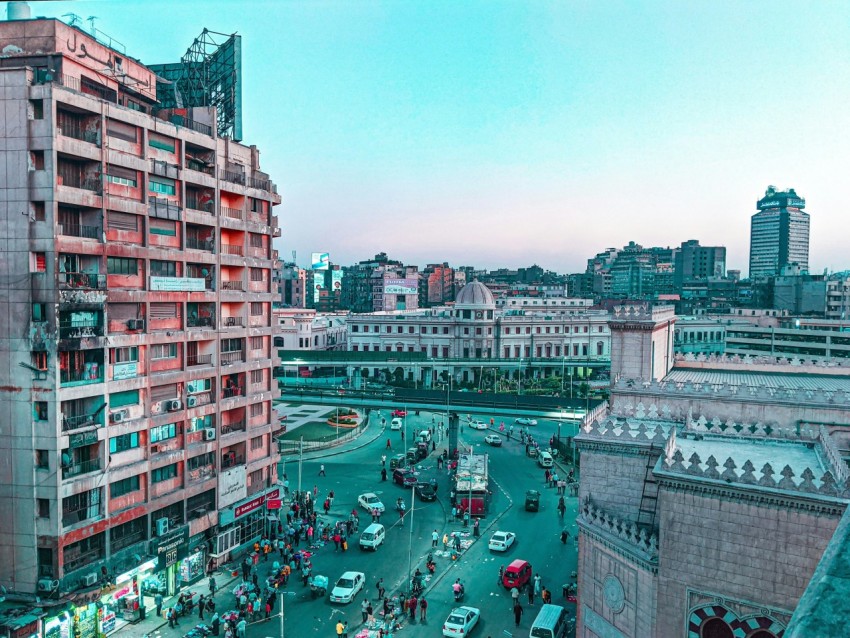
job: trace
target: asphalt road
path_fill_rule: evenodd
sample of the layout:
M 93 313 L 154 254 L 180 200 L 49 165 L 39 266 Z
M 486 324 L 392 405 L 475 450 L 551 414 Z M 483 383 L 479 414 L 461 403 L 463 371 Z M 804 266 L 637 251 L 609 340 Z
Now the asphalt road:
M 462 428 L 460 441 L 473 446 L 476 453 L 489 453 L 492 497 L 490 511 L 480 522 L 481 536 L 455 563 L 445 556 L 436 556 L 437 569 L 425 592 L 429 605 L 427 622 L 407 623 L 399 634 L 413 638 L 441 635 L 443 621 L 455 605 L 450 586 L 459 577 L 467 588 L 463 604 L 481 609 L 481 620 L 472 637 L 526 636 L 542 603 L 538 598 L 531 607 L 526 596 L 520 597 L 525 611 L 519 629 L 515 628 L 510 595 L 497 581 L 499 566 L 518 558 L 528 560 L 552 592 L 553 602 L 566 604 L 561 595 L 561 584 L 568 583 L 577 563 L 575 543 L 577 503 L 575 497 L 567 497 L 567 513 L 563 520 L 558 516 L 556 490 L 543 486 L 543 471 L 516 440 L 506 440 L 500 449 L 484 444 L 486 432 Z M 348 621 L 351 638 L 361 626 L 360 604 L 364 597 L 377 598 L 375 582 L 382 577 L 389 596 L 397 593 L 407 582 L 408 566 L 422 568 L 431 544 L 431 533 L 464 529 L 461 523 L 448 522 L 450 511 L 448 474 L 436 469 L 436 456 L 442 448 L 437 438 L 437 452 L 424 459 L 418 467 L 422 479 L 438 478 L 438 502 L 416 504 L 410 523 L 411 490 L 380 480 L 381 455 L 386 453 L 388 474 L 391 455 L 406 451 L 399 432 L 386 430 L 384 435 L 362 448 L 302 463 L 302 488 L 318 487 L 318 504 L 331 489 L 336 495 L 328 520 L 344 520 L 356 505 L 359 493 L 374 491 L 388 508 L 381 521 L 387 528 L 386 543 L 375 552 L 359 550 L 356 537 L 351 539 L 348 552 L 335 552 L 333 542 L 317 551 L 313 558 L 314 573 L 328 576 L 332 584 L 344 571 L 363 571 L 368 587 L 349 605 L 330 604 L 327 597 L 315 600 L 301 582 L 291 578 L 285 599 L 285 636 L 335 636 L 334 624 L 341 618 Z M 516 532 L 518 542 L 504 554 L 490 553 L 486 542 L 496 529 Z M 249 638 L 281 635 L 277 621 L 253 623 L 248 630 Z M 543 421 L 529 429 L 544 448 L 557 427 L 554 421 Z M 413 429 L 430 427 L 432 414 L 422 411 L 420 416 L 410 415 L 407 420 L 407 441 L 413 440 Z M 525 512 L 524 501 L 526 489 L 538 489 L 542 492 L 540 512 Z M 404 520 L 400 522 L 393 505 L 401 495 L 409 508 Z M 293 489 L 297 484 L 296 463 L 289 462 L 286 469 Z M 566 523 L 571 535 L 566 545 L 560 542 L 560 532 Z M 360 531 L 370 522 L 370 515 L 360 509 Z M 326 477 L 318 476 L 321 463 L 325 465 Z M 572 433 L 562 426 L 562 437 Z M 389 437 L 393 450 L 385 449 Z M 381 606 L 374 600 L 376 613 Z

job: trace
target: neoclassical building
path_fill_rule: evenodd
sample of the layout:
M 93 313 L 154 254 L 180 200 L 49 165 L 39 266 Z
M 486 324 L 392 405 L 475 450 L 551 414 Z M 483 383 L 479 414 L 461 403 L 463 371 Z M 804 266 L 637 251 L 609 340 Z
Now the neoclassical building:
M 789 361 L 672 356 L 669 332 L 674 329 L 672 310 L 619 307 L 612 318 L 612 370 L 619 372 L 612 383 L 610 404 L 589 415 L 576 442 L 581 452 L 579 531 L 579 595 L 577 636 L 587 638 L 778 638 L 847 636 L 847 630 L 824 610 L 826 599 L 834 609 L 847 609 L 847 577 L 835 564 L 844 557 L 850 523 L 843 521 L 850 498 L 850 476 L 847 463 L 850 416 L 850 367 Z
M 348 350 L 354 352 L 377 352 L 420 353 L 429 363 L 416 371 L 422 383 L 429 385 L 450 367 L 459 382 L 474 379 L 474 371 L 483 368 L 498 368 L 513 376 L 521 373 L 544 376 L 563 372 L 564 368 L 582 364 L 607 363 L 610 350 L 610 337 L 607 312 L 577 307 L 573 313 L 565 312 L 563 308 L 517 309 L 500 308 L 488 287 L 476 280 L 463 287 L 459 292 L 454 305 L 414 311 L 382 312 L 351 315 L 348 321 Z

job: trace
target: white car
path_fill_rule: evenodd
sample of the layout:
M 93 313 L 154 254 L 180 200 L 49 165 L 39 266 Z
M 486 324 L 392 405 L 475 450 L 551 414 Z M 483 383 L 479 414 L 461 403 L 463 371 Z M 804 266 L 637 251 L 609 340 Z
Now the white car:
M 443 625 L 442 635 L 446 637 L 463 637 L 467 636 L 477 623 L 480 617 L 480 610 L 477 608 L 462 606 L 452 610 Z
M 498 447 L 502 446 L 502 440 L 500 436 L 496 434 L 491 434 L 486 436 L 484 440 L 487 444 Z
M 350 571 L 344 573 L 337 581 L 330 595 L 330 601 L 338 603 L 350 603 L 359 592 L 363 589 L 365 582 L 365 573 Z
M 516 533 L 501 531 L 497 531 L 493 533 L 487 547 L 493 551 L 505 551 L 512 546 L 516 539 Z
M 402 419 L 400 418 L 393 418 L 391 422 L 391 427 L 389 428 L 393 431 L 397 431 L 402 429 L 403 425 Z
M 515 424 L 523 426 L 534 426 L 538 425 L 537 420 L 531 418 L 523 417 L 515 419 Z
M 469 427 L 473 429 L 484 430 L 488 429 L 488 425 L 484 421 L 478 420 L 474 420 L 469 423 Z
M 363 493 L 358 498 L 358 504 L 364 509 L 368 511 L 375 509 L 382 513 L 385 511 L 385 507 L 379 498 L 375 493 Z

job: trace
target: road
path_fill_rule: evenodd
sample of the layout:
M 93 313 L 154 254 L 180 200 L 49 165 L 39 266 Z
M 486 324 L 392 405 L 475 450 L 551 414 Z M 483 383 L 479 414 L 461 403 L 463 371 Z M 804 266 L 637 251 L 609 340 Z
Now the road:
M 436 574 L 428 584 L 425 596 L 429 603 L 427 622 L 406 624 L 400 635 L 412 638 L 441 635 L 442 623 L 455 605 L 450 586 L 459 577 L 466 585 L 465 605 L 481 608 L 482 618 L 472 636 L 515 636 L 526 636 L 542 601 L 529 606 L 526 596 L 521 599 L 525 611 L 519 630 L 515 629 L 509 592 L 497 584 L 499 566 L 518 558 L 527 559 L 552 591 L 553 602 L 561 601 L 561 586 L 576 568 L 576 497 L 566 497 L 568 508 L 563 521 L 556 512 L 556 491 L 543 486 L 543 472 L 517 441 L 506 440 L 500 449 L 483 443 L 487 431 L 461 429 L 461 442 L 472 445 L 476 453 L 489 453 L 492 497 L 490 512 L 480 521 L 481 536 L 455 563 L 438 552 Z M 347 569 L 366 573 L 367 590 L 348 605 L 333 605 L 326 599 L 311 599 L 310 591 L 293 578 L 288 587 L 292 595 L 285 596 L 285 631 L 288 636 L 335 636 L 334 624 L 341 618 L 349 622 L 349 636 L 354 637 L 361 626 L 360 604 L 365 595 L 376 599 L 376 579 L 383 578 L 388 595 L 397 594 L 407 581 L 408 563 L 425 571 L 424 560 L 430 549 L 432 531 L 436 529 L 441 538 L 445 531 L 462 530 L 462 524 L 446 522 L 450 515 L 448 474 L 436 469 L 436 454 L 431 454 L 417 466 L 422 479 L 438 478 L 438 501 L 416 504 L 410 525 L 411 490 L 380 480 L 381 456 L 404 452 L 408 446 L 402 443 L 400 433 L 387 429 L 384 436 L 359 449 L 302 463 L 302 484 L 305 490 L 317 486 L 320 504 L 329 490 L 336 492 L 329 520 L 346 519 L 362 492 L 374 491 L 388 508 L 381 522 L 387 526 L 386 543 L 375 552 L 362 552 L 353 538 L 347 553 L 335 552 L 332 543 L 318 550 L 313 558 L 314 573 L 328 576 L 332 583 Z M 497 528 L 517 533 L 519 541 L 504 554 L 490 553 L 486 541 Z M 420 417 L 412 414 L 407 418 L 407 442 L 413 439 L 413 430 L 431 426 L 432 414 L 422 411 Z M 249 638 L 280 635 L 277 621 L 252 624 L 248 631 Z M 557 429 L 555 421 L 544 421 L 529 429 L 543 447 Z M 527 488 L 542 491 L 540 512 L 525 512 L 524 499 Z M 392 508 L 399 496 L 404 498 L 409 511 L 402 522 Z M 566 522 L 571 535 L 567 545 L 560 542 L 560 532 Z M 297 481 L 295 463 L 286 463 L 292 487 Z M 361 532 L 371 518 L 361 509 Z M 325 465 L 326 477 L 318 476 L 321 464 Z M 393 450 L 385 449 L 388 438 Z M 562 428 L 562 436 L 573 433 Z M 443 448 L 437 441 L 437 454 Z M 373 601 L 377 613 L 380 606 Z

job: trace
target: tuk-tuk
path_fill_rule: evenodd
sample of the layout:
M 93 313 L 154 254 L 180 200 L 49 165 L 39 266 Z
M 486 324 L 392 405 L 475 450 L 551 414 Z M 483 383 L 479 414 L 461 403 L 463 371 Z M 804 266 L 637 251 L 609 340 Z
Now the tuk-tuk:
M 417 444 L 417 455 L 418 459 L 423 459 L 427 457 L 429 452 L 428 450 L 429 446 L 428 443 L 421 442 Z
M 415 464 L 419 457 L 419 452 L 417 448 L 413 447 L 408 449 L 406 453 L 406 460 L 408 464 Z
M 403 454 L 397 454 L 390 459 L 390 468 L 392 469 L 405 467 L 406 463 L 406 456 Z
M 536 490 L 529 490 L 526 492 L 525 505 L 525 511 L 539 511 L 540 492 Z

